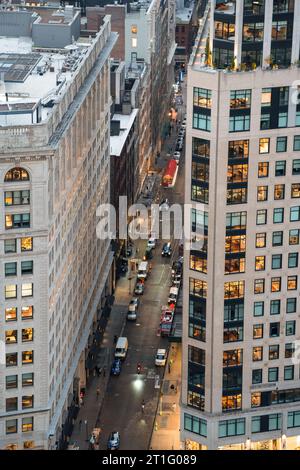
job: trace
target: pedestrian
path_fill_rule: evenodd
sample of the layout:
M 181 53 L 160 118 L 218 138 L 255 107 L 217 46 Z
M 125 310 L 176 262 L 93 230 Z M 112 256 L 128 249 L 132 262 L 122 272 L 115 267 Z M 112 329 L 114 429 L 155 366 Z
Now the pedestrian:
M 168 371 L 170 375 L 171 372 L 171 362 L 169 362 L 168 365 Z
M 114 335 L 114 344 L 118 343 L 117 342 L 118 336 L 116 335 Z M 98 372 L 99 372 L 99 371 L 98 370 Z
M 144 399 L 142 402 L 142 406 L 141 404 L 142 408 L 142 413 L 144 413 L 145 403 Z
M 98 386 L 96 392 L 97 398 L 99 398 L 100 394 L 100 389 Z
M 81 431 L 82 421 L 80 418 L 79 423 L 79 431 Z
M 107 368 L 103 367 L 103 377 L 105 377 L 106 373 L 106 369 Z

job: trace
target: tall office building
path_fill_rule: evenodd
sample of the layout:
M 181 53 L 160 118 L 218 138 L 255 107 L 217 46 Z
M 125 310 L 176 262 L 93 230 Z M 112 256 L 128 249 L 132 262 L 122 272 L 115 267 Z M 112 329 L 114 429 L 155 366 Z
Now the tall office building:
M 1 102 L 0 107 L 0 191 L 1 195 L 0 230 L 0 301 L 1 305 L 0 326 L 1 353 L 0 376 L 0 449 L 64 448 L 80 398 L 84 392 L 92 356 L 87 362 L 89 346 L 93 343 L 93 335 L 106 298 L 111 292 L 111 273 L 112 257 L 109 240 L 96 239 L 96 209 L 99 204 L 108 202 L 110 190 L 109 168 L 110 164 L 110 52 L 116 39 L 110 28 L 110 18 L 105 17 L 98 33 L 91 37 L 80 37 L 80 12 L 72 7 L 55 9 L 19 10 L 1 10 L 0 23 L 7 36 L 0 39 Z
M 300 447 L 300 371 L 298 342 L 300 338 L 299 303 L 300 165 L 300 107 L 298 103 L 299 69 L 300 2 L 288 0 L 257 0 L 213 1 L 207 5 L 188 68 L 186 154 L 186 185 L 185 202 L 193 205 L 190 215 L 191 238 L 199 243 L 186 252 L 184 268 L 184 310 L 181 437 L 187 448 L 202 449 L 294 449 Z

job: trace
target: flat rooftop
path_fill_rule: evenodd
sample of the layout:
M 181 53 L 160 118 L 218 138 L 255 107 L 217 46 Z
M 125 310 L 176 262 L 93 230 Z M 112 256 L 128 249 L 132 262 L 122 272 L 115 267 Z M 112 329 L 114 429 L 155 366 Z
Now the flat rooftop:
M 138 112 L 138 109 L 133 109 L 129 115 L 118 114 L 114 114 L 112 120 L 115 121 L 120 121 L 120 130 L 119 134 L 114 136 L 110 136 L 110 155 L 116 156 L 120 156 L 128 135 Z
M 16 38 L 0 37 L 0 74 L 2 81 L 0 88 L 0 126 L 30 124 L 45 121 L 51 112 L 51 108 L 60 101 L 65 89 L 72 79 L 90 47 L 90 43 L 87 37 L 83 42 L 79 41 L 60 50 L 51 52 L 41 49 L 34 49 L 31 38 Z M 29 115 L 38 110 L 35 116 Z

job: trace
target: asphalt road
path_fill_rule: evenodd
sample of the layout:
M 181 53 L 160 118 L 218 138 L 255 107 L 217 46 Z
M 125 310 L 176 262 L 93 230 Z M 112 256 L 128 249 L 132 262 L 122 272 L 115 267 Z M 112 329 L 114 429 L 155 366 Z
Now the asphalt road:
M 171 259 L 161 257 L 161 248 L 163 244 L 162 239 L 154 251 L 154 256 L 152 260 L 152 272 L 146 281 L 145 292 L 140 298 L 139 314 L 136 322 L 129 322 L 124 320 L 122 335 L 128 338 L 129 346 L 127 357 L 123 363 L 121 374 L 117 377 L 110 377 L 103 403 L 101 409 L 99 422 L 102 429 L 100 444 L 100 449 L 106 449 L 108 437 L 111 431 L 120 431 L 120 449 L 129 450 L 148 449 L 159 400 L 159 387 L 163 374 L 163 367 L 155 367 L 155 355 L 158 348 L 168 348 L 168 339 L 160 337 L 158 332 L 161 308 L 166 303 L 171 283 L 171 267 L 172 259 L 177 257 L 178 240 L 174 240 L 171 236 L 173 255 Z M 171 189 L 160 189 L 159 198 L 168 198 L 170 203 L 184 203 L 184 156 L 182 155 L 175 187 Z M 139 253 L 144 253 L 147 241 L 138 241 Z M 142 365 L 142 374 L 137 374 L 137 363 Z M 145 408 L 143 413 L 141 404 L 144 399 Z M 124 313 L 128 306 L 124 304 Z

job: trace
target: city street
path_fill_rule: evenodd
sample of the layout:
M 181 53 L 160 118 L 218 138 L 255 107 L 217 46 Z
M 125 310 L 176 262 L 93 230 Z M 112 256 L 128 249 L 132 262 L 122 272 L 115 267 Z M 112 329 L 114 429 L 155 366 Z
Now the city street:
M 162 305 L 166 304 L 171 282 L 171 267 L 173 259 L 177 258 L 179 241 L 171 238 L 173 253 L 171 258 L 162 258 L 161 249 L 165 241 L 159 240 L 153 254 L 151 274 L 146 281 L 144 294 L 140 296 L 140 303 L 138 317 L 136 322 L 127 321 L 126 316 L 128 304 L 133 295 L 135 279 L 129 280 L 127 275 L 119 280 L 115 292 L 115 300 L 105 333 L 102 346 L 108 351 L 107 374 L 106 379 L 95 377 L 87 391 L 84 405 L 80 411 L 77 422 L 81 419 L 83 424 L 88 419 L 88 430 L 75 424 L 71 442 L 76 442 L 80 449 L 89 447 L 87 440 L 94 426 L 101 427 L 100 444 L 100 449 L 106 449 L 109 435 L 112 431 L 120 431 L 120 449 L 149 449 L 158 410 L 161 386 L 165 367 L 155 367 L 155 356 L 158 348 L 169 348 L 168 338 L 162 338 L 158 332 Z M 160 200 L 167 198 L 170 204 L 175 203 L 183 203 L 184 197 L 184 169 L 183 150 L 175 187 L 171 189 L 165 189 L 161 187 L 155 196 Z M 114 335 L 127 337 L 129 345 L 127 356 L 122 365 L 120 376 L 109 376 L 110 368 L 114 355 L 114 346 L 113 339 Z M 157 169 L 164 168 L 169 157 L 167 154 L 171 148 L 174 152 L 177 133 L 175 127 L 163 148 L 157 163 Z M 147 240 L 139 240 L 135 244 L 134 258 L 139 259 L 144 255 Z M 178 105 L 178 116 L 184 116 L 184 105 Z M 141 373 L 137 374 L 137 363 L 142 365 Z M 97 398 L 96 390 L 100 387 L 101 397 Z M 143 400 L 146 404 L 142 411 Z M 185 87 L 182 94 L 185 98 Z

